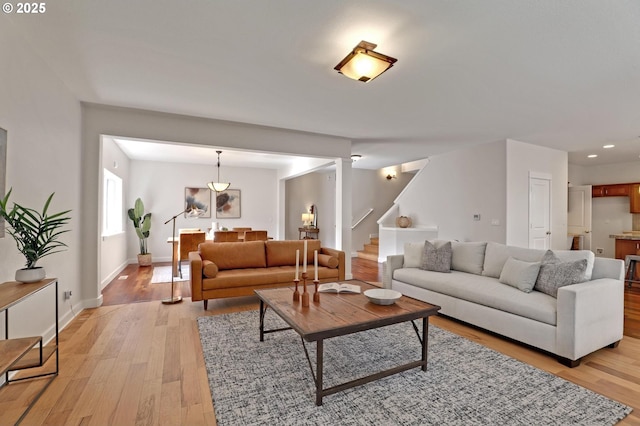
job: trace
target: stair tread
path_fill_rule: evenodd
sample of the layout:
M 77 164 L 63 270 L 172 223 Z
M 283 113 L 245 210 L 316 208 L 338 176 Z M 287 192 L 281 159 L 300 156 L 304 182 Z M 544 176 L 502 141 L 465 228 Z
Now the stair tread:
M 378 256 L 377 253 L 370 253 L 362 251 L 357 251 L 357 255 L 359 258 L 377 261 L 378 260 Z
M 379 246 L 378 245 L 370 244 L 364 244 L 364 248 L 366 249 L 379 250 Z

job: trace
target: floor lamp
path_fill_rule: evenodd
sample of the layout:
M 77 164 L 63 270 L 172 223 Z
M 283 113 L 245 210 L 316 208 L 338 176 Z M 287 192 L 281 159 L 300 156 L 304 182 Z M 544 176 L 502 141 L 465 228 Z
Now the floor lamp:
M 172 226 L 172 253 L 171 276 L 171 294 L 169 298 L 161 300 L 163 304 L 173 304 L 178 303 L 182 301 L 182 295 L 175 296 L 174 291 L 174 275 L 173 266 L 175 263 L 175 253 L 176 251 L 173 246 L 176 243 L 175 238 L 175 221 L 177 217 L 186 212 L 183 210 L 164 223 L 166 224 L 172 221 L 173 222 Z

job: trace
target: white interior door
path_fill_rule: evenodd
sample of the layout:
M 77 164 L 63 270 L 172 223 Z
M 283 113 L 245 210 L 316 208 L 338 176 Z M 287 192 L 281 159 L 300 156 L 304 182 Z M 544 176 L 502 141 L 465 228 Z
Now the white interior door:
M 530 176 L 529 197 L 529 247 L 539 249 L 549 249 L 551 245 L 551 229 L 550 225 L 551 213 L 551 200 L 550 195 L 551 183 L 551 179 L 544 177 Z
M 592 189 L 591 185 L 585 185 L 583 186 L 577 186 L 569 187 L 568 196 L 568 208 L 567 227 L 569 235 L 580 235 L 581 245 L 580 249 L 591 250 L 591 236 L 592 214 Z

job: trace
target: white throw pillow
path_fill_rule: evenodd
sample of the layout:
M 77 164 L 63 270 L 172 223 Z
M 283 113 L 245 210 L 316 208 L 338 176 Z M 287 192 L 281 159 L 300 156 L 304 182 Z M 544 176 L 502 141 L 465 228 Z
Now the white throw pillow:
M 509 257 L 528 262 L 540 262 L 545 253 L 545 250 L 527 248 L 511 246 L 493 242 L 488 242 L 485 252 L 484 264 L 483 268 L 482 275 L 497 278 L 499 278 L 504 265 Z
M 452 241 L 452 252 L 451 269 L 480 275 L 482 272 L 484 261 L 486 245 L 486 242 L 460 242 Z
M 539 262 L 526 262 L 509 257 L 505 263 L 499 278 L 499 282 L 515 287 L 524 292 L 528 293 L 532 291 L 536 283 L 541 263 Z

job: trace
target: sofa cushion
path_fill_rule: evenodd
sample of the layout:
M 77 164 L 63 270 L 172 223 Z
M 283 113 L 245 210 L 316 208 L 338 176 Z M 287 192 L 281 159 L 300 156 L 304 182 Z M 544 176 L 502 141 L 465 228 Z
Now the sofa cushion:
M 209 260 L 203 260 L 202 264 L 203 266 L 203 275 L 208 278 L 215 278 L 219 270 L 217 265 L 213 262 Z
M 265 242 L 267 267 L 295 265 L 296 254 L 296 250 L 300 250 L 300 264 L 303 265 L 304 247 L 304 240 L 270 240 Z M 317 250 L 320 254 L 321 244 L 320 240 L 316 240 L 308 239 L 307 242 L 307 265 L 313 266 L 314 258 L 314 251 Z
M 403 267 L 408 268 L 419 268 L 421 265 L 424 252 L 424 242 L 409 242 L 404 244 L 404 260 Z M 436 248 L 440 247 L 448 241 L 446 240 L 429 240 Z
M 292 287 L 295 273 L 295 266 L 277 266 L 279 267 L 261 268 L 251 268 L 240 270 L 229 270 L 219 271 L 217 278 L 204 278 L 202 282 L 202 287 L 204 291 L 211 290 L 246 287 L 257 287 L 265 285 L 272 285 L 282 283 L 289 283 Z M 324 282 L 331 281 L 337 281 L 339 278 L 339 270 L 326 267 L 319 267 L 318 272 L 319 280 Z M 307 288 L 312 291 L 312 285 Z
M 452 250 L 451 269 L 459 271 L 472 273 L 478 275 L 482 273 L 487 242 L 462 242 L 452 241 Z
M 526 248 L 511 246 L 493 242 L 488 242 L 486 248 L 485 253 L 484 264 L 482 274 L 490 277 L 499 278 L 503 267 L 509 257 L 528 262 L 540 262 L 545 253 L 544 250 Z
M 209 242 L 201 243 L 198 249 L 203 260 L 209 260 L 217 265 L 219 271 L 232 269 L 255 268 L 266 267 L 266 261 L 264 245 L 264 241 L 252 241 L 248 242 Z
M 502 270 L 499 280 L 499 282 L 509 285 L 527 293 L 531 292 L 535 285 L 540 268 L 540 262 L 527 262 L 518 260 L 509 256 Z
M 421 264 L 420 269 L 438 272 L 450 272 L 451 268 L 452 249 L 451 242 L 447 242 L 440 247 L 436 248 L 431 242 L 425 240 L 424 247 L 424 252 Z
M 333 269 L 337 268 L 339 264 L 339 260 L 335 257 L 329 255 L 323 254 L 318 254 L 318 265 L 321 266 L 329 267 L 329 268 Z
M 515 288 L 501 283 L 495 278 L 454 271 L 449 274 L 445 274 L 413 268 L 402 268 L 394 271 L 393 279 L 453 297 L 514 314 L 552 325 L 556 325 L 557 300 L 549 295 L 536 291 L 525 293 Z
M 538 277 L 534 288 L 539 291 L 547 294 L 553 297 L 557 297 L 558 288 L 569 285 L 579 283 L 585 281 L 585 273 L 588 263 L 587 259 L 583 259 L 567 262 L 563 262 L 549 249 L 542 260 Z

